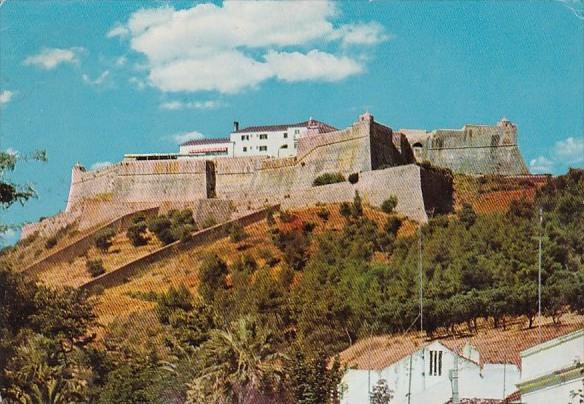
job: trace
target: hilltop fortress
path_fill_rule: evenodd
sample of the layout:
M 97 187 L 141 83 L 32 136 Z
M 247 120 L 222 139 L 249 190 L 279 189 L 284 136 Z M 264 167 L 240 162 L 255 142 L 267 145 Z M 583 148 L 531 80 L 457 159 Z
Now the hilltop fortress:
M 516 126 L 504 118 L 494 126 L 467 125 L 457 130 L 396 130 L 376 122 L 372 114 L 364 113 L 348 128 L 339 130 L 329 125 L 312 119 L 297 124 L 261 126 L 240 129 L 237 122 L 229 138 L 187 142 L 181 146 L 179 153 L 155 154 L 127 154 L 121 162 L 102 169 L 89 171 L 77 163 L 73 168 L 66 210 L 51 218 L 24 227 L 22 237 L 35 232 L 48 233 L 78 220 L 80 228 L 88 228 L 126 213 L 153 207 L 164 209 L 191 207 L 198 222 L 210 217 L 218 221 L 272 204 L 279 204 L 284 208 L 352 200 L 357 190 L 366 202 L 376 207 L 392 195 L 398 198 L 396 210 L 415 220 L 425 222 L 429 211 L 446 212 L 452 209 L 452 177 L 444 167 L 456 173 L 515 175 L 529 174 L 518 149 Z M 322 174 L 339 172 L 347 178 L 351 174 L 359 174 L 357 183 L 344 182 L 314 187 L 313 180 Z

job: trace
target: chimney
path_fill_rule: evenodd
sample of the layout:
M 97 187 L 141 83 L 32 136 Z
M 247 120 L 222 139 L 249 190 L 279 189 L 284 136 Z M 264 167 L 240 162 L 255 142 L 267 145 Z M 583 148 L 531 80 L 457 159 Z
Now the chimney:
M 236 133 L 239 129 L 239 123 L 238 121 L 234 121 L 233 124 L 234 133 L 235 131 Z

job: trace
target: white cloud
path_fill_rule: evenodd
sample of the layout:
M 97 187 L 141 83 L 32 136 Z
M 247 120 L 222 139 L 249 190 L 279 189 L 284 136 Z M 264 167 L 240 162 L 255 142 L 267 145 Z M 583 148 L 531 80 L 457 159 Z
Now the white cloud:
M 549 173 L 563 169 L 575 165 L 584 163 L 584 137 L 577 138 L 569 137 L 563 140 L 556 141 L 548 157 L 540 156 L 530 161 L 530 171 L 536 173 Z
M 78 57 L 80 53 L 84 51 L 85 48 L 75 47 L 67 49 L 53 48 L 45 48 L 38 54 L 27 57 L 24 61 L 24 65 L 32 65 L 47 70 L 53 69 L 63 63 L 78 63 Z
M 108 76 L 109 76 L 110 72 L 109 70 L 106 70 L 99 75 L 99 76 L 94 79 L 91 79 L 87 74 L 83 74 L 82 77 L 83 81 L 89 85 L 98 86 L 104 83 Z
M 108 161 L 102 161 L 98 162 L 93 163 L 90 168 L 92 170 L 97 170 L 105 168 L 110 166 L 114 164 L 113 163 Z
M 328 81 L 336 81 L 341 80 L 349 76 L 362 72 L 363 67 L 353 59 L 346 57 L 338 57 L 334 55 L 316 50 L 313 50 L 305 54 L 298 52 L 277 52 L 271 51 L 266 56 L 266 60 L 273 72 L 275 76 L 282 80 L 290 82 L 297 81 L 317 80 Z
M 554 163 L 553 161 L 543 156 L 538 157 L 530 161 L 529 166 L 530 172 L 535 173 L 549 173 L 553 170 Z
M 553 149 L 554 155 L 558 160 L 567 164 L 584 163 L 584 137 L 579 138 L 569 137 L 564 140 L 556 142 Z
M 118 25 L 114 27 L 105 35 L 109 38 L 118 37 L 124 37 L 128 35 L 129 34 L 129 30 L 125 27 L 121 25 Z
M 339 37 L 344 45 L 375 45 L 390 39 L 390 35 L 386 34 L 384 27 L 380 24 L 376 22 L 369 22 L 371 23 L 357 24 L 349 24 L 341 26 L 339 30 Z
M 189 132 L 183 132 L 172 135 L 170 137 L 175 143 L 179 145 L 191 140 L 200 140 L 205 138 L 205 136 L 201 133 L 196 131 L 193 131 Z
M 206 101 L 192 101 L 188 102 L 176 101 L 170 101 L 159 104 L 161 109 L 170 110 L 195 109 L 200 109 L 204 110 L 209 109 L 214 109 L 219 107 L 222 105 L 221 102 L 213 100 Z
M 266 2 L 225 1 L 222 5 L 199 4 L 187 9 L 177 10 L 169 6 L 152 9 L 142 9 L 132 14 L 126 24 L 113 27 L 107 37 L 128 35 L 132 49 L 145 55 L 148 61 L 149 80 L 152 85 L 163 91 L 175 92 L 184 91 L 216 91 L 224 93 L 235 93 L 247 88 L 252 88 L 271 78 L 289 81 L 315 80 L 334 81 L 363 71 L 362 60 L 358 61 L 349 54 L 337 55 L 331 48 L 347 45 L 375 45 L 390 38 L 380 24 L 373 22 L 336 26 L 333 21 L 338 14 L 337 3 L 330 1 Z M 307 69 L 302 66 L 285 66 L 286 61 L 293 63 L 307 63 Z M 327 45 L 327 51 L 315 49 L 308 53 L 301 50 L 314 48 Z
M 130 83 L 140 90 L 142 90 L 146 88 L 147 84 L 145 81 L 137 77 L 133 76 L 128 79 L 129 83 Z
M 4 90 L 0 92 L 0 105 L 5 105 L 9 103 L 12 99 L 15 93 L 9 90 Z

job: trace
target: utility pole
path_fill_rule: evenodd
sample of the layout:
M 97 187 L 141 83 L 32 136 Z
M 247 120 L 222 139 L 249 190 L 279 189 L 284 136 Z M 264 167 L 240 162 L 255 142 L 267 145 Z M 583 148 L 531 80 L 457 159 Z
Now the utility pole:
M 418 248 L 418 259 L 419 281 L 419 289 L 420 311 L 420 333 L 423 338 L 423 284 L 422 261 L 422 230 L 420 225 L 418 229 L 419 233 Z
M 408 399 L 408 404 L 412 403 L 411 402 L 411 391 L 412 373 L 412 358 L 413 354 L 410 354 L 409 367 L 409 372 L 408 391 L 408 395 L 407 393 Z
M 541 283 L 542 263 L 542 249 L 543 227 L 543 214 L 541 206 L 539 212 L 539 228 L 540 232 L 539 239 L 539 244 L 538 267 L 538 340 L 541 345 L 541 323 L 542 319 L 541 310 L 541 291 L 542 287 Z
M 454 351 L 454 367 L 450 372 L 450 376 L 452 391 L 452 404 L 460 404 L 459 396 L 458 373 L 458 353 Z

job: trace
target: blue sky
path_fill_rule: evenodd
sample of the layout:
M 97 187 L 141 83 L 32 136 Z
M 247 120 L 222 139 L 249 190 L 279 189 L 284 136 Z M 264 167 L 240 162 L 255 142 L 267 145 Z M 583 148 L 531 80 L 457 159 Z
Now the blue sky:
M 457 128 L 467 123 L 493 124 L 504 115 L 518 125 L 521 152 L 533 171 L 564 173 L 568 166 L 584 166 L 584 21 L 575 1 L 484 1 L 406 1 L 259 3 L 248 2 L 203 4 L 198 2 L 118 1 L 43 1 L 7 0 L 0 8 L 0 149 L 24 153 L 46 148 L 49 163 L 23 163 L 10 178 L 35 184 L 40 198 L 2 213 L 5 224 L 32 221 L 65 208 L 72 164 L 79 160 L 84 166 L 119 161 L 124 153 L 177 151 L 177 141 L 195 137 L 227 136 L 235 119 L 246 125 L 301 121 L 311 116 L 339 127 L 347 127 L 366 109 L 380 121 L 394 128 Z

